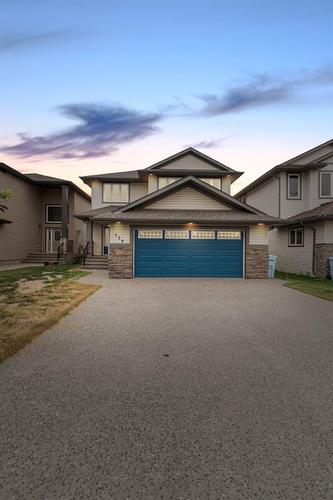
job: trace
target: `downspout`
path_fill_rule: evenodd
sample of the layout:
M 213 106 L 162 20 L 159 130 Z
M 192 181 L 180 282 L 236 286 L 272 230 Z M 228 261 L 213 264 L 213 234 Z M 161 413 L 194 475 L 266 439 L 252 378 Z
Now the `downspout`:
M 278 189 L 278 197 L 279 201 L 278 206 L 278 216 L 280 219 L 281 215 L 281 179 L 280 174 L 278 175 L 274 175 L 273 177 L 277 179 L 278 179 L 279 188 Z

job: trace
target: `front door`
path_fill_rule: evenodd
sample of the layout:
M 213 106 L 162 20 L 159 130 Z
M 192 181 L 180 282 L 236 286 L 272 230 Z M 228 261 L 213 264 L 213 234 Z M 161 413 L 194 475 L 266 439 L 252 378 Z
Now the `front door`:
M 58 249 L 61 239 L 61 231 L 60 229 L 52 228 L 47 228 L 46 231 L 46 252 L 49 253 L 56 253 Z

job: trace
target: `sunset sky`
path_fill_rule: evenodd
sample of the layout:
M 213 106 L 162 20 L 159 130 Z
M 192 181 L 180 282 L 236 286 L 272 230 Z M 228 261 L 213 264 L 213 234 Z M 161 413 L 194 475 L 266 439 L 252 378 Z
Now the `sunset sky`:
M 190 145 L 245 174 L 235 184 L 234 192 L 276 164 L 319 144 L 333 137 L 333 2 L 329 0 L 228 0 L 133 0 L 1 0 L 0 67 L 0 160 L 23 172 L 37 172 L 78 181 L 79 175 L 143 168 Z

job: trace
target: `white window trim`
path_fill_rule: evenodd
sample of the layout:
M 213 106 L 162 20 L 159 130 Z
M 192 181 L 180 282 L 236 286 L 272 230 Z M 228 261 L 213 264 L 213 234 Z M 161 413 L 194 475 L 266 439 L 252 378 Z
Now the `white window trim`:
M 53 207 L 62 208 L 62 205 L 60 204 L 47 204 L 46 207 L 45 219 L 46 223 L 51 224 L 58 224 L 62 223 L 62 221 L 61 219 L 57 221 L 53 221 L 49 220 L 48 215 L 48 209 L 49 207 Z
M 332 198 L 333 196 L 333 172 L 331 171 L 322 171 L 324 172 L 319 172 L 319 197 L 322 198 Z M 331 191 L 330 195 L 323 195 L 322 192 L 322 175 L 324 174 L 330 174 L 331 178 Z
M 130 199 L 130 195 L 129 191 L 130 191 L 129 183 L 125 183 L 121 182 L 118 183 L 114 182 L 103 182 L 102 193 L 102 202 L 105 203 L 110 203 L 117 204 L 122 205 L 120 204 L 125 204 L 129 203 Z M 105 186 L 107 186 L 108 185 L 110 186 L 115 185 L 120 185 L 127 186 L 127 197 L 126 201 L 118 201 L 106 200 L 105 197 Z
M 288 230 L 288 246 L 291 247 L 303 247 L 304 245 L 304 228 L 292 228 Z M 297 231 L 301 231 L 302 233 L 302 241 L 301 243 L 297 243 Z M 293 245 L 291 242 L 291 233 L 294 232 L 295 232 L 295 242 Z
M 206 239 L 211 240 L 216 238 L 216 235 L 214 230 L 191 230 L 191 239 L 199 240 L 203 240 Z
M 287 198 L 293 200 L 300 200 L 301 198 L 301 174 L 299 173 L 288 173 L 287 176 Z M 290 176 L 297 177 L 298 179 L 298 185 L 299 189 L 298 190 L 299 192 L 297 196 L 291 196 L 290 191 L 290 184 L 289 182 Z

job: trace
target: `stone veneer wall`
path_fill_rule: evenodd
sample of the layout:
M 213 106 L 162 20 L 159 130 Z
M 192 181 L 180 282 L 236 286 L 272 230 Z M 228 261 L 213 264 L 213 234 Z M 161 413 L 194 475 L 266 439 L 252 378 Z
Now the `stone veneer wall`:
M 322 278 L 326 278 L 329 274 L 329 270 L 328 257 L 333 257 L 333 244 L 325 243 L 327 244 L 315 244 L 315 276 Z
M 257 278 L 263 279 L 268 277 L 268 245 L 247 245 L 245 250 L 246 252 L 245 260 L 246 262 L 246 278 L 252 279 Z
M 131 244 L 115 244 L 111 245 L 109 255 L 109 274 L 110 278 L 133 278 L 133 263 L 132 259 L 133 253 Z

